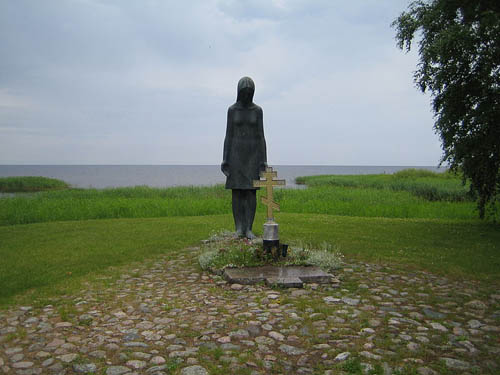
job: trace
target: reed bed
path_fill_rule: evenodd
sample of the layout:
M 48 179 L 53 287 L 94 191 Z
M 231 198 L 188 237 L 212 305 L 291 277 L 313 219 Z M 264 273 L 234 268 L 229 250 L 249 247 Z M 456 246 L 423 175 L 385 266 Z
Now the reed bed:
M 437 173 L 428 170 L 410 169 L 406 169 L 390 175 L 383 174 L 373 175 L 328 175 L 301 177 L 297 177 L 297 183 L 306 185 L 310 187 L 326 186 L 330 186 L 354 188 L 365 188 L 382 190 L 403 191 L 408 192 L 415 196 L 431 201 L 470 202 L 475 201 L 476 197 L 470 192 L 469 185 L 463 183 L 461 176 L 455 174 L 451 172 Z
M 51 190 L 55 190 L 66 189 L 70 187 L 66 182 L 56 179 L 44 177 L 30 176 L 23 176 L 21 177 L 0 177 L 0 192 L 4 193 L 19 192 L 31 192 Z
M 25 195 L 24 194 L 0 199 L 0 225 L 26 224 L 40 222 L 119 218 L 138 218 L 215 215 L 231 213 L 231 192 L 220 185 L 209 187 L 188 187 L 152 188 L 143 186 L 130 188 L 102 189 L 71 189 L 60 191 L 51 191 Z M 332 185 L 316 186 L 305 189 L 275 189 L 275 196 L 281 207 L 282 212 L 295 213 L 306 213 L 351 216 L 402 218 L 476 219 L 475 203 L 467 201 L 430 201 L 406 191 L 396 191 L 388 189 L 364 188 L 349 188 Z M 258 207 L 258 215 L 262 215 L 266 209 L 259 202 Z M 265 191 L 261 190 L 257 195 L 262 196 Z

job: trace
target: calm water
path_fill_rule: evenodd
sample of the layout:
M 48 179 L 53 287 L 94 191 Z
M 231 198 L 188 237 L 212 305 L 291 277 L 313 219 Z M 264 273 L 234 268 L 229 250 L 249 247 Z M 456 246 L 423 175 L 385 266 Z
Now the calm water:
M 220 165 L 194 165 L 190 166 L 168 165 L 0 165 L 0 177 L 15 176 L 41 176 L 55 178 L 63 180 L 75 187 L 87 188 L 91 187 L 98 188 L 145 185 L 155 187 L 201 185 L 211 185 L 225 182 L 225 177 L 220 170 Z M 329 174 L 368 174 L 393 173 L 402 169 L 411 168 L 418 168 L 441 172 L 446 169 L 427 166 L 410 167 L 406 166 L 283 166 L 275 165 L 273 169 L 277 170 L 279 179 L 286 179 L 288 187 L 296 187 L 295 178 L 299 176 Z

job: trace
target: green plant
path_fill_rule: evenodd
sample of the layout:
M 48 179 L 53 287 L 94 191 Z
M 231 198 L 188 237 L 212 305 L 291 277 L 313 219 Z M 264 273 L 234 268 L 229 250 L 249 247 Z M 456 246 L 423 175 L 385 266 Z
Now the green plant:
M 325 242 L 321 245 L 321 249 L 314 249 L 313 247 L 306 245 L 296 247 L 292 246 L 290 247 L 286 258 L 279 258 L 277 262 L 273 257 L 265 253 L 262 246 L 262 240 L 258 240 L 250 241 L 246 239 L 235 238 L 230 232 L 227 232 L 225 237 L 218 236 L 218 241 L 210 240 L 206 240 L 198 259 L 200 266 L 203 270 L 209 270 L 221 274 L 225 268 L 232 267 L 247 267 L 258 266 L 273 263 L 280 265 L 314 265 L 329 270 L 339 268 L 342 261 L 342 255 L 331 245 Z
M 362 373 L 362 369 L 361 362 L 359 358 L 360 357 L 355 356 L 346 360 L 346 361 L 341 367 L 342 369 L 350 374 L 360 374 Z
M 22 177 L 0 177 L 0 192 L 33 192 L 51 190 L 55 190 L 66 189 L 70 187 L 66 182 L 56 179 L 43 177 L 29 176 L 24 176 Z
M 432 106 L 436 120 L 434 128 L 440 136 L 444 153 L 441 162 L 447 162 L 453 170 L 460 170 L 467 179 L 471 181 L 471 187 L 478 195 L 479 217 L 484 218 L 486 206 L 490 201 L 493 205 L 500 195 L 500 132 L 498 124 L 500 109 L 499 91 L 500 79 L 500 44 L 497 39 L 500 32 L 500 8 L 497 1 L 435 0 L 411 1 L 407 11 L 403 12 L 391 25 L 396 28 L 397 45 L 400 49 L 410 51 L 414 39 L 418 41 L 419 60 L 414 77 L 417 87 L 423 92 L 430 92 L 433 97 Z

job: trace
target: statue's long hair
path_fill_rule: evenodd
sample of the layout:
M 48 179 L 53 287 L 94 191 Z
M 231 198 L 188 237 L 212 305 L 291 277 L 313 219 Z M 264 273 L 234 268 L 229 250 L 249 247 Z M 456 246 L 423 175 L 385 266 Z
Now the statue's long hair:
M 253 95 L 255 91 L 255 85 L 253 81 L 250 77 L 245 76 L 239 80 L 237 90 L 237 101 L 241 101 L 240 94 L 241 90 L 245 88 L 251 88 L 252 90 L 251 100 L 253 101 Z

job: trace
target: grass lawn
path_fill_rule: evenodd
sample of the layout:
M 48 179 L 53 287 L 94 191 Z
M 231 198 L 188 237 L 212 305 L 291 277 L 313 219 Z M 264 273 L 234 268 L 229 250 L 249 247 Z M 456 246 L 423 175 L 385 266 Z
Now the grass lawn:
M 232 215 L 212 215 L 210 216 L 151 218 L 54 222 L 0 227 L 0 305 L 6 306 L 16 301 L 16 297 L 25 294 L 18 302 L 48 297 L 60 293 L 68 293 L 80 287 L 82 280 L 97 275 L 110 274 L 109 266 L 124 266 L 163 254 L 173 254 L 208 237 L 212 230 L 232 229 Z M 370 261 L 395 263 L 407 268 L 425 269 L 451 277 L 467 277 L 494 284 L 500 282 L 500 232 L 497 226 L 480 222 L 413 219 L 346 217 L 327 215 L 279 213 L 278 218 L 283 242 L 304 241 L 314 243 L 326 241 L 338 246 L 348 261 L 353 258 Z M 265 217 L 261 213 L 256 220 L 255 229 L 259 234 Z
M 161 189 L 144 187 L 109 189 L 70 189 L 49 191 L 0 199 L 0 306 L 59 293 L 69 293 L 94 276 L 113 273 L 113 267 L 129 266 L 135 262 L 152 259 L 161 254 L 173 254 L 208 237 L 213 230 L 233 229 L 230 192 L 219 185 L 210 187 L 180 187 Z M 478 221 L 474 203 L 457 176 L 408 170 L 392 175 L 351 176 L 316 176 L 299 179 L 310 186 L 306 189 L 276 189 L 275 194 L 283 212 L 277 214 L 282 242 L 295 243 L 302 241 L 314 245 L 329 242 L 349 259 L 398 264 L 405 269 L 413 268 L 424 269 L 451 277 L 464 277 L 495 284 L 500 281 L 500 227 L 491 221 Z M 264 207 L 259 203 L 254 229 L 259 235 L 265 216 Z

